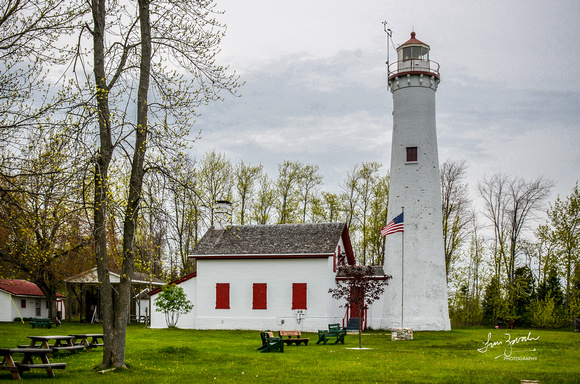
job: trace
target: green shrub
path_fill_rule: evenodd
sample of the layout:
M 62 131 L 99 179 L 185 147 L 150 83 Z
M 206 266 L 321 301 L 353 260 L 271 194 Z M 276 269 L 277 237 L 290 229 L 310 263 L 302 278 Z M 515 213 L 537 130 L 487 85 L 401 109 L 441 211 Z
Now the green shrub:
M 559 328 L 563 326 L 565 322 L 564 317 L 560 309 L 556 304 L 555 299 L 549 294 L 545 299 L 536 301 L 531 308 L 531 322 L 534 327 L 543 328 Z

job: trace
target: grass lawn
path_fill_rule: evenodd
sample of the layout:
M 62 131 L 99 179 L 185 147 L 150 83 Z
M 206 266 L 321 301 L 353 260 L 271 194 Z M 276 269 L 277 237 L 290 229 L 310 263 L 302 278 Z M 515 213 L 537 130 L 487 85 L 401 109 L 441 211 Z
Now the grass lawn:
M 389 332 L 381 331 L 363 333 L 363 349 L 358 351 L 358 335 L 347 335 L 345 345 L 316 345 L 316 334 L 304 334 L 311 339 L 309 345 L 285 347 L 285 353 L 261 353 L 255 349 L 261 345 L 259 331 L 210 331 L 167 329 L 148 329 L 141 325 L 130 325 L 128 329 L 126 352 L 127 371 L 101 374 L 97 368 L 102 358 L 101 349 L 73 354 L 62 350 L 50 360 L 67 363 L 66 370 L 56 370 L 56 378 L 49 379 L 43 369 L 23 373 L 23 382 L 80 383 L 117 383 L 252 382 L 333 383 L 338 382 L 377 383 L 519 383 L 523 379 L 533 379 L 545 383 L 580 383 L 580 334 L 569 329 L 559 330 L 543 330 L 529 329 L 501 330 L 482 328 L 458 328 L 448 332 L 415 332 L 413 341 L 391 341 Z M 32 329 L 29 324 L 11 323 L 0 323 L 0 348 L 12 348 L 19 344 L 28 344 L 28 335 L 66 335 L 74 333 L 102 333 L 102 328 L 97 325 L 64 322 L 62 328 Z M 0 371 L 0 383 L 12 381 L 9 371 Z

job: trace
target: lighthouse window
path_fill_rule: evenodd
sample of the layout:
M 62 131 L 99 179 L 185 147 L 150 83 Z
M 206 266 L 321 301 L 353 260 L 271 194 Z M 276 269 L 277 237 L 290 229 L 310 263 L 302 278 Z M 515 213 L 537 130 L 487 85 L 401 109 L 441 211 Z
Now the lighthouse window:
M 403 60 L 408 60 L 412 58 L 412 47 L 407 47 L 403 48 Z
M 404 60 L 416 59 L 428 61 L 428 56 L 429 50 L 427 47 L 415 46 L 410 46 L 408 47 L 404 47 L 403 50 L 403 60 Z
M 413 58 L 416 58 L 422 60 L 428 60 L 428 49 L 425 47 L 416 46 L 412 47 L 413 52 L 412 53 Z
M 417 147 L 407 147 L 406 150 L 406 161 L 409 162 L 417 162 Z

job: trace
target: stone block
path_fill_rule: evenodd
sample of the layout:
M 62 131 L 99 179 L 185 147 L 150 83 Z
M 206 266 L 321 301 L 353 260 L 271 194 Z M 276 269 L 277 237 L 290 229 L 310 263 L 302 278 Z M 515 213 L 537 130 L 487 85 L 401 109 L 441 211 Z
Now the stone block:
M 397 329 L 393 329 L 392 332 L 391 337 L 392 335 L 392 341 L 403 340 L 413 340 L 413 330 L 409 328 L 399 328 Z

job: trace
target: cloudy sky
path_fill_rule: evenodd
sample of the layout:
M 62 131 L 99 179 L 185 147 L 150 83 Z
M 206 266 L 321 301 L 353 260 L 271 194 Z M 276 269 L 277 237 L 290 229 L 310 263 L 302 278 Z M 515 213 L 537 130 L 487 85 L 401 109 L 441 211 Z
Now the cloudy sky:
M 441 83 L 437 92 L 437 124 L 440 160 L 466 160 L 469 165 L 468 180 L 474 197 L 476 183 L 486 175 L 502 172 L 531 179 L 543 174 L 557 184 L 552 197 L 569 195 L 580 176 L 580 4 L 577 0 L 489 0 L 485 1 L 317 0 L 272 1 L 268 0 L 217 0 L 218 8 L 227 11 L 220 19 L 229 26 L 219 59 L 236 71 L 246 83 L 239 98 L 231 97 L 203 109 L 196 128 L 202 129 L 202 139 L 194 145 L 194 156 L 201 157 L 209 148 L 226 154 L 233 162 L 262 163 L 272 177 L 276 177 L 278 164 L 287 159 L 320 166 L 325 190 L 338 192 L 348 170 L 358 163 L 378 160 L 386 173 L 389 166 L 392 128 L 392 96 L 386 87 L 387 42 L 382 22 L 387 21 L 396 47 L 406 41 L 414 29 L 418 39 L 431 46 L 430 58 L 440 63 Z M 396 52 L 390 47 L 391 62 Z

